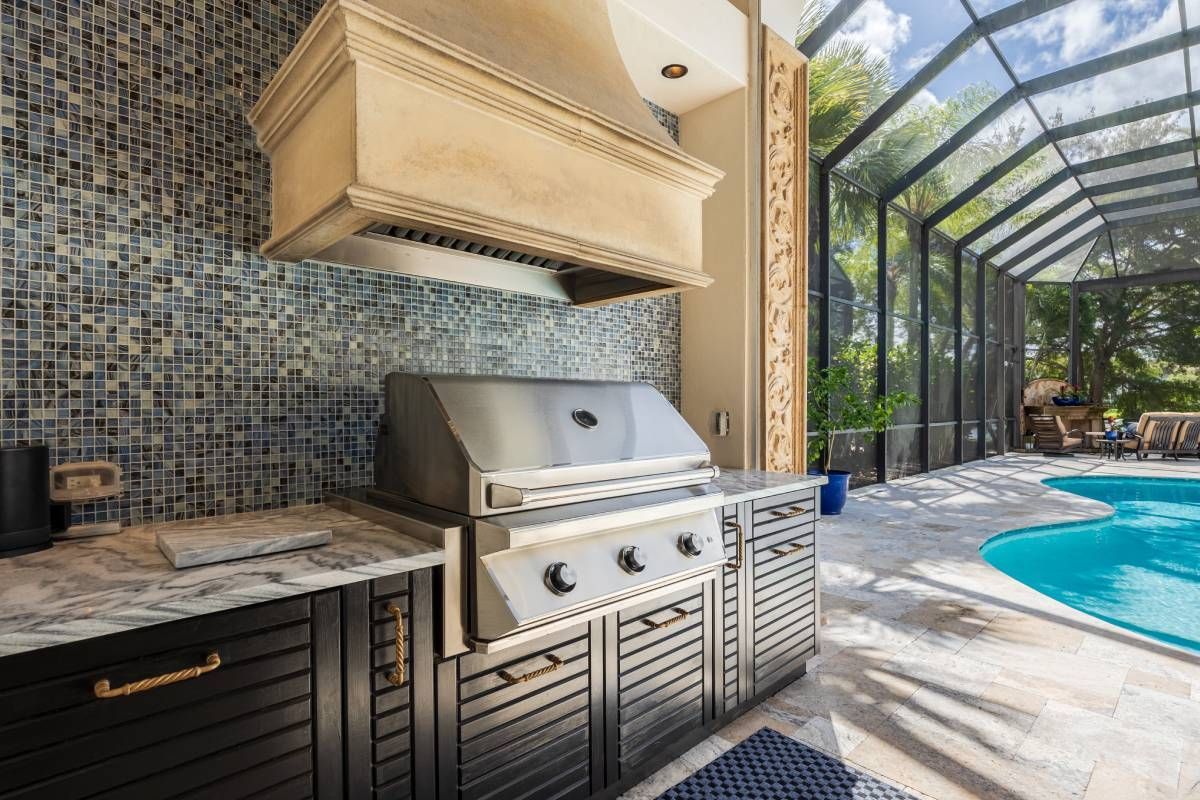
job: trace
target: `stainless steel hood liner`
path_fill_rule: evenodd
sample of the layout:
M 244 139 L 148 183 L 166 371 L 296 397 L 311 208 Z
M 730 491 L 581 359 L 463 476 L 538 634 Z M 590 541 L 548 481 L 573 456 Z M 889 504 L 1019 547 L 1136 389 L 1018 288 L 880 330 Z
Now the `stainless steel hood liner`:
M 376 457 L 376 486 L 425 504 L 473 516 L 542 507 L 708 482 L 717 474 L 706 446 L 665 398 L 646 383 L 473 376 L 436 376 L 395 373 L 386 376 L 385 413 L 378 439 Z
M 413 269 L 414 259 L 380 251 L 415 247 L 402 237 L 378 238 L 376 225 L 421 231 L 575 266 L 557 281 L 567 299 L 578 304 L 598 304 L 634 296 L 708 285 L 701 258 L 701 208 L 722 173 L 679 150 L 649 113 L 625 70 L 612 33 L 605 0 L 328 0 L 249 114 L 272 169 L 273 235 L 261 248 L 269 258 L 291 261 L 314 258 L 400 271 Z M 448 258 L 441 278 L 496 285 L 467 266 Z M 424 258 L 415 268 L 439 272 L 442 261 Z M 506 264 L 486 264 L 503 274 Z

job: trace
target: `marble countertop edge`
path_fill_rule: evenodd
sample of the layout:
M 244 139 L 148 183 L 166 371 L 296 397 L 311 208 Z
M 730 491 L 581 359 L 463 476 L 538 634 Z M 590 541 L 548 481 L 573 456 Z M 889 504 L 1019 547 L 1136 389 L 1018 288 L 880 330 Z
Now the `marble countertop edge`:
M 441 565 L 446 560 L 443 550 L 396 558 L 274 582 L 266 581 L 254 586 L 138 607 L 130 607 L 62 621 L 36 623 L 27 628 L 0 634 L 0 658 L 42 648 L 133 630 L 140 628 L 302 595 L 363 581 Z
M 818 487 L 827 483 L 828 479 L 823 475 L 806 475 L 794 473 L 773 472 L 727 468 L 721 468 L 721 473 L 714 483 L 725 492 L 727 503 L 745 502 L 786 492 Z

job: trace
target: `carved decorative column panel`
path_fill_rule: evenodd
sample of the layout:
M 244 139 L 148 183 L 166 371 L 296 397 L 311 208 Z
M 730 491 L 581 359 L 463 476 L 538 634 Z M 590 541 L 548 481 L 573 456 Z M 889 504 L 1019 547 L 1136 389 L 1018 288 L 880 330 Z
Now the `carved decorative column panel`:
M 767 471 L 805 472 L 808 289 L 807 285 L 808 187 L 808 61 L 794 46 L 764 26 L 762 56 L 762 238 L 761 326 L 762 346 L 762 463 Z

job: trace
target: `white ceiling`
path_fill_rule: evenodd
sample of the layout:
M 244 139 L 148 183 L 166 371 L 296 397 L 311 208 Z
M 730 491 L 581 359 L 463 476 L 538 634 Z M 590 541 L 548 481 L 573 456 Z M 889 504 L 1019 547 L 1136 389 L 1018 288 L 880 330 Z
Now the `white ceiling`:
M 619 50 L 631 77 L 642 96 L 677 114 L 682 114 L 746 85 L 748 69 L 748 24 L 746 16 L 726 0 L 608 0 L 610 18 Z M 683 78 L 672 80 L 661 76 L 661 67 L 674 63 L 685 64 L 690 71 Z
M 762 22 L 768 26 L 786 40 L 793 42 L 803 14 L 805 3 L 801 0 L 761 0 L 761 10 Z

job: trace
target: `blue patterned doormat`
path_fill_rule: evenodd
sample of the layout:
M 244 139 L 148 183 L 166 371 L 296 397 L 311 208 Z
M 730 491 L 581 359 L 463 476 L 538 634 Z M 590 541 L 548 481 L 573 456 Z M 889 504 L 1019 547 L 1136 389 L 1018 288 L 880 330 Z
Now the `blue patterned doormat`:
M 660 796 L 657 800 L 913 800 L 913 795 L 885 783 L 832 757 L 769 728 L 763 728 Z

